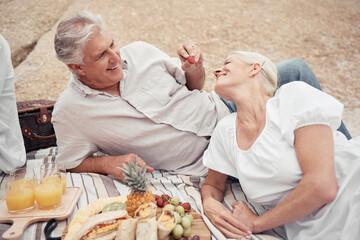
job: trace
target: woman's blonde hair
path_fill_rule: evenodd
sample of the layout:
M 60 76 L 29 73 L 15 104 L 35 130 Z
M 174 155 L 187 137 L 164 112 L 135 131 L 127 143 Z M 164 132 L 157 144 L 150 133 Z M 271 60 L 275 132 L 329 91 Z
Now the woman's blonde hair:
M 277 89 L 278 74 L 277 71 L 275 64 L 272 62 L 266 57 L 260 54 L 255 52 L 239 51 L 234 51 L 230 53 L 236 55 L 242 60 L 242 61 L 250 65 L 257 63 L 261 65 L 261 73 L 262 73 L 264 77 L 263 86 L 266 93 L 266 94 L 273 97 Z

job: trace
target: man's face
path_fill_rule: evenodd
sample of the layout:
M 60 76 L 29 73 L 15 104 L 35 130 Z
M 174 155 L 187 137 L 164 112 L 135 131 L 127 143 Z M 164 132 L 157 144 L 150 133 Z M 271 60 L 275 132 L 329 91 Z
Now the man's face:
M 98 34 L 93 37 L 90 41 L 88 41 L 84 50 L 84 55 L 83 59 L 84 65 L 79 66 L 80 71 L 76 71 L 79 73 L 80 79 L 83 83 L 93 89 L 105 91 L 110 89 L 117 88 L 120 81 L 123 77 L 122 65 L 119 48 L 115 45 L 111 35 L 104 30 L 103 34 Z

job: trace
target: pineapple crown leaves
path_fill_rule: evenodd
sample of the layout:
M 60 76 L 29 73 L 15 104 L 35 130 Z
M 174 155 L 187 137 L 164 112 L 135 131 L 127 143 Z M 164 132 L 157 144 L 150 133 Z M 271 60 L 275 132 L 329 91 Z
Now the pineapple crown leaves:
M 145 176 L 146 171 L 146 167 L 141 165 L 140 170 L 137 163 L 138 161 L 137 155 L 136 157 L 133 164 L 131 161 L 128 161 L 128 164 L 123 163 L 123 168 L 119 167 L 119 169 L 123 170 L 123 175 L 125 178 L 125 180 L 132 191 L 137 193 L 146 191 L 147 180 Z

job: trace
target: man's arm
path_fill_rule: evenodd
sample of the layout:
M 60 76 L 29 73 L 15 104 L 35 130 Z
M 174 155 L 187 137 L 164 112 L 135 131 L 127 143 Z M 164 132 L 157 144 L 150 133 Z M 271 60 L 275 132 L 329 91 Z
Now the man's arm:
M 94 173 L 105 174 L 105 175 L 109 174 L 118 179 L 122 180 L 124 179 L 123 172 L 119 167 L 123 168 L 123 163 L 127 164 L 129 161 L 134 162 L 135 158 L 138 157 L 138 165 L 140 166 L 144 165 L 147 166 L 147 172 L 153 172 L 154 169 L 148 166 L 141 158 L 134 154 L 126 154 L 128 155 L 114 156 L 107 156 L 93 157 L 89 157 L 82 161 L 80 165 L 75 168 L 68 170 L 71 172 L 79 173 L 84 172 L 90 172 Z
M 205 80 L 206 74 L 205 76 L 205 71 L 203 65 L 203 56 L 201 51 L 195 44 L 188 42 L 190 43 L 180 44 L 177 49 L 177 52 L 182 63 L 182 68 L 185 72 L 186 80 L 186 85 L 189 90 L 196 90 L 194 89 L 201 90 L 204 86 Z M 194 58 L 194 62 L 187 60 L 190 56 Z
M 225 185 L 228 176 L 210 169 L 209 169 L 208 175 L 201 189 L 201 193 L 203 205 L 204 213 L 214 225 L 217 228 L 228 238 L 242 238 L 250 235 L 246 232 L 250 230 L 247 226 L 240 223 L 236 217 L 222 204 L 222 202 L 226 188 Z

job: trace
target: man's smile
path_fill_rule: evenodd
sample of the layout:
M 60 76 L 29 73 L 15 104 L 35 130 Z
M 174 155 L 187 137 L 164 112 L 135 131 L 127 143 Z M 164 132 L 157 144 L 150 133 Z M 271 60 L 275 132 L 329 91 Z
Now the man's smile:
M 117 65 L 111 68 L 106 69 L 108 70 L 114 70 L 118 68 L 119 66 L 119 64 L 117 64 Z

